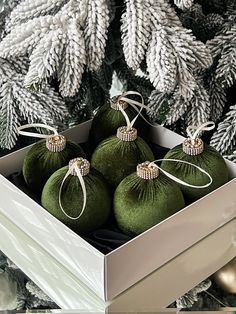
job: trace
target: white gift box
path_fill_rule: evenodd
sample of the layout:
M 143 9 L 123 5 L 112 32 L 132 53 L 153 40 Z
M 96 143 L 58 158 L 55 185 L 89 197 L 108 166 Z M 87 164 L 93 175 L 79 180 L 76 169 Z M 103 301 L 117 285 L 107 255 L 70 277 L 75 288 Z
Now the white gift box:
M 145 290 L 145 286 L 140 281 L 145 278 L 156 278 L 153 272 L 202 239 L 221 227 L 225 225 L 236 217 L 236 164 L 227 161 L 231 181 L 194 203 L 178 212 L 110 253 L 106 255 L 103 254 L 76 234 L 55 218 L 11 183 L 4 177 L 21 169 L 24 157 L 30 146 L 1 158 L 0 159 L 0 221 L 2 234 L 14 238 L 14 233 L 18 232 L 23 233 L 35 248 L 50 259 L 57 263 L 64 272 L 70 273 L 73 278 L 79 282 L 88 294 L 93 292 L 98 303 L 110 304 L 114 298 L 118 299 L 124 295 L 128 295 L 140 287 Z M 182 142 L 184 138 L 161 126 L 151 129 L 150 138 L 154 142 L 162 146 L 170 148 Z M 68 139 L 81 143 L 87 141 L 91 121 L 79 125 L 64 132 Z M 29 276 L 34 277 L 34 281 L 42 288 L 48 286 L 47 293 L 54 299 L 58 298 L 51 292 L 53 279 L 45 276 L 44 282 L 37 280 L 32 271 Z M 17 256 L 11 251 L 0 241 L 0 247 L 15 263 L 23 266 L 22 255 L 17 262 Z M 24 252 L 25 260 L 34 258 L 26 253 L 32 251 L 32 247 Z M 9 227 L 5 231 L 3 220 Z M 47 263 L 42 262 L 42 269 L 46 267 Z M 125 291 L 136 284 L 135 288 Z M 218 269 L 213 267 L 212 272 Z M 71 287 L 71 294 L 74 287 Z M 21 240 L 20 245 L 24 244 Z

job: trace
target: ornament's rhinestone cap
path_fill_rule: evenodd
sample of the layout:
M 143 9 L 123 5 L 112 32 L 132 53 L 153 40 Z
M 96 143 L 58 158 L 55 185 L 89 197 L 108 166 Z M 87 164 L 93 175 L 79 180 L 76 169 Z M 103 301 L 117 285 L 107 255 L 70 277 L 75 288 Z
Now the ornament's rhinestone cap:
M 183 150 L 186 154 L 191 155 L 193 156 L 198 155 L 202 153 L 204 149 L 204 145 L 203 141 L 199 138 L 194 139 L 188 138 L 183 142 L 182 146 Z
M 122 100 L 119 100 L 119 97 L 121 96 L 115 96 L 110 99 L 110 104 L 111 108 L 116 110 L 120 110 L 119 104 L 121 107 L 121 108 L 125 110 L 128 107 L 128 103 Z
M 46 140 L 46 145 L 47 149 L 51 152 L 60 152 L 64 150 L 66 146 L 66 138 L 62 135 L 55 135 L 48 137 Z
M 71 169 L 74 164 L 75 163 L 76 163 L 80 172 L 82 176 L 86 176 L 90 171 L 90 162 L 88 160 L 81 157 L 77 157 L 79 158 L 75 158 L 71 160 L 70 159 L 69 165 L 69 169 Z M 75 169 L 73 168 L 71 172 L 71 175 L 77 176 Z
M 132 141 L 136 140 L 138 135 L 137 134 L 137 129 L 133 128 L 128 129 L 128 127 L 126 126 L 122 126 L 124 127 L 119 127 L 117 130 L 117 136 L 120 140 L 125 141 Z
M 141 178 L 146 180 L 150 180 L 158 177 L 159 175 L 159 169 L 156 167 L 152 165 L 149 165 L 152 163 L 149 161 L 147 161 L 140 164 L 138 164 L 137 169 L 137 176 Z

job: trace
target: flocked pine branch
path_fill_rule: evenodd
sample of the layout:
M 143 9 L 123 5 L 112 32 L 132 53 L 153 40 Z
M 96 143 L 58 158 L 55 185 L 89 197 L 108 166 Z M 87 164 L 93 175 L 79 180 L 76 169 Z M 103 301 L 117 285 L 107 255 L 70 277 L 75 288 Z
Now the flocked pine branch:
M 188 9 L 193 5 L 194 1 L 195 0 L 174 0 L 175 5 L 179 8 L 183 10 L 186 9 Z
M 27 21 L 28 20 L 33 19 L 40 16 L 57 13 L 60 9 L 68 0 L 33 0 L 35 1 L 28 0 L 24 0 L 19 3 L 19 4 L 12 12 L 9 19 L 7 27 L 9 30 L 19 24 L 21 24 Z
M 169 111 L 171 105 L 170 103 L 173 95 L 168 93 L 162 93 L 157 90 L 153 90 L 149 96 L 148 105 L 149 106 L 151 110 L 148 113 L 149 116 L 160 123 L 164 123 L 166 120 L 166 116 Z
M 125 59 L 128 66 L 134 70 L 137 70 L 145 56 L 146 51 L 150 35 L 151 35 L 150 14 L 150 6 L 148 0 L 147 2 L 140 0 L 126 0 L 126 9 L 122 16 L 122 23 L 121 27 L 122 37 L 122 42 Z
M 171 99 L 169 102 L 170 108 L 167 115 L 166 116 L 165 120 L 165 124 L 170 125 L 175 123 L 176 122 L 183 116 L 190 106 L 190 102 L 191 102 L 193 98 L 191 98 L 191 101 L 185 101 L 181 95 L 179 93 L 178 88 L 173 94 Z
M 211 51 L 213 56 L 217 60 L 217 65 L 215 75 L 216 75 L 216 79 L 220 81 L 223 87 L 229 87 L 233 85 L 236 80 L 236 25 L 233 25 L 230 29 L 225 32 L 227 33 L 220 34 L 213 39 L 207 42 L 207 44 Z
M 106 0 L 88 0 L 88 13 L 86 21 L 84 35 L 85 33 L 85 42 L 87 53 L 87 60 L 88 68 L 93 71 L 96 71 L 102 64 L 103 59 L 104 59 L 108 28 L 110 19 L 108 5 Z
M 49 12 L 53 6 L 62 5 L 62 1 L 55 1 L 49 4 L 42 0 L 38 1 L 35 6 L 26 6 L 32 15 L 36 17 L 31 20 L 16 25 L 0 44 L 0 57 L 7 58 L 22 56 L 28 54 L 30 59 L 30 66 L 25 79 L 25 86 L 29 87 L 33 86 L 36 88 L 56 77 L 60 82 L 60 91 L 63 97 L 73 96 L 78 92 L 81 82 L 86 62 L 90 70 L 97 70 L 102 64 L 105 52 L 107 30 L 109 22 L 109 12 L 106 0 L 100 0 L 90 1 L 88 6 L 87 0 L 71 0 L 64 5 L 55 15 L 43 15 Z M 19 6 L 13 10 L 12 16 L 15 10 L 19 10 Z
M 224 153 L 231 149 L 234 144 L 235 144 L 236 134 L 236 105 L 230 107 L 230 110 L 226 115 L 223 121 L 219 123 L 218 127 L 211 140 L 211 145 L 215 147 L 216 149 L 222 153 Z
M 211 285 L 211 281 L 208 279 L 199 284 L 183 296 L 176 300 L 176 304 L 177 308 L 181 309 L 186 308 L 191 308 L 196 301 L 198 301 L 198 294 L 199 294 L 209 289 Z
M 43 86 L 42 91 L 37 93 L 23 87 L 24 76 L 17 71 L 9 62 L 3 59 L 0 59 L 0 71 L 1 75 L 0 84 L 0 132 L 1 136 L 0 143 L 0 147 L 10 149 L 15 145 L 17 138 L 17 128 L 23 120 L 29 123 L 42 122 L 51 125 L 56 124 L 56 121 L 63 121 L 67 114 L 67 110 L 62 100 L 56 92 L 47 86 Z
M 7 29 L 7 25 L 9 20 L 9 16 L 13 8 L 19 4 L 20 0 L 2 0 L 0 4 L 0 39 L 1 39 L 6 35 Z
M 210 103 L 211 111 L 211 120 L 215 122 L 219 120 L 221 118 L 225 105 L 227 101 L 226 94 L 226 89 L 222 87 L 222 83 L 218 81 L 213 74 L 209 76 L 209 83 L 208 90 Z
M 172 93 L 161 93 L 156 90 L 151 93 L 149 100 L 149 106 L 153 110 L 149 115 L 157 120 L 157 121 L 167 125 L 171 125 L 178 121 L 178 120 L 182 118 L 186 121 L 186 125 L 195 124 L 193 125 L 198 125 L 205 122 L 209 120 L 210 116 L 209 97 L 208 93 L 204 87 L 201 80 L 198 79 L 194 91 L 192 98 L 186 101 L 179 92 L 178 88 Z M 156 116 L 152 113 L 157 112 Z
M 67 35 L 67 39 L 65 45 L 63 57 L 61 60 L 61 66 L 59 70 L 58 76 L 60 83 L 60 89 L 62 96 L 68 96 L 76 94 L 82 80 L 82 75 L 84 71 L 84 67 L 86 63 L 86 58 L 85 43 L 84 38 L 82 32 L 79 28 L 76 20 L 72 20 L 68 28 Z
M 196 88 L 195 88 L 193 96 L 189 102 L 189 105 L 184 117 L 184 121 L 185 120 L 187 125 L 200 125 L 208 121 L 209 121 L 210 116 L 211 112 L 211 109 L 209 105 L 210 101 L 209 99 L 209 95 L 203 84 L 204 83 L 199 80 L 198 79 Z
M 169 1 L 163 0 L 157 0 L 159 1 L 153 0 L 149 0 L 150 4 L 149 8 L 150 14 L 151 30 L 155 30 L 156 26 L 161 25 L 163 25 L 175 27 L 180 27 L 182 26 L 181 22 L 174 9 L 170 4 Z
M 147 53 L 147 65 L 150 79 L 156 89 L 162 92 L 172 92 L 178 83 L 180 94 L 185 100 L 189 100 L 193 95 L 194 90 L 196 86 L 196 81 L 192 72 L 198 68 L 206 68 L 210 66 L 212 61 L 210 53 L 202 42 L 196 41 L 194 37 L 191 33 L 191 31 L 178 27 L 163 27 L 159 26 L 156 31 L 152 35 L 152 40 L 150 41 Z

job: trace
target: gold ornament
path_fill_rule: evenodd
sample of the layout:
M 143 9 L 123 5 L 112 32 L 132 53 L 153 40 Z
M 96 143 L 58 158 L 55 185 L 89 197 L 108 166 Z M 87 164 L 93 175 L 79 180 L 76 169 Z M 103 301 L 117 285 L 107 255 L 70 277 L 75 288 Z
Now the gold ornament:
M 235 258 L 232 260 L 227 264 L 219 270 L 213 275 L 213 277 L 218 286 L 224 290 L 225 292 L 232 293 L 236 294 L 236 258 Z

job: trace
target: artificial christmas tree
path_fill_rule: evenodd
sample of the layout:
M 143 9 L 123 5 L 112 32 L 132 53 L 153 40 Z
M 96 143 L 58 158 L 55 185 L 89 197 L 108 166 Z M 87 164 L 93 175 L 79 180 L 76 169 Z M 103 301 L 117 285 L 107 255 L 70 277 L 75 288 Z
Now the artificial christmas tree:
M 153 110 L 149 112 L 155 121 L 168 125 L 175 130 L 185 134 L 186 125 L 203 123 L 210 119 L 220 123 L 212 138 L 211 145 L 234 160 L 235 128 L 232 120 L 235 102 L 234 96 L 230 90 L 235 85 L 236 69 L 234 64 L 236 29 L 235 25 L 236 3 L 232 0 L 214 0 L 207 2 L 200 0 L 162 0 L 158 1 L 150 0 L 144 2 L 139 0 L 112 1 L 98 0 L 93 1 L 61 0 L 48 1 L 38 0 L 33 3 L 28 0 L 14 0 L 2 1 L 1 24 L 1 34 L 2 40 L 0 44 L 1 70 L 11 85 L 7 87 L 5 81 L 1 80 L 1 92 L 4 99 L 8 99 L 8 106 L 1 104 L 4 113 L 0 118 L 2 126 L 6 120 L 6 114 L 11 123 L 7 134 L 2 133 L 1 148 L 12 148 L 16 140 L 16 121 L 30 118 L 41 122 L 52 106 L 44 104 L 41 110 L 30 111 L 30 115 L 22 116 L 22 106 L 15 107 L 21 103 L 15 95 L 14 84 L 8 79 L 14 77 L 14 82 L 18 83 L 18 95 L 26 92 L 28 87 L 28 99 L 37 97 L 38 101 L 45 102 L 45 97 L 55 104 L 65 102 L 70 113 L 69 121 L 60 111 L 59 115 L 67 126 L 93 116 L 93 110 L 104 104 L 108 97 L 113 78 L 116 74 L 126 90 L 131 89 L 140 91 Z M 56 89 L 59 95 L 46 87 L 45 83 Z M 29 102 L 24 106 L 27 113 L 31 108 Z M 11 67 L 20 74 L 13 77 Z
M 119 92 L 134 90 L 142 94 L 146 103 L 152 110 L 148 112 L 154 121 L 165 125 L 179 133 L 185 135 L 186 126 L 192 124 L 197 125 L 213 119 L 217 126 L 216 131 L 204 138 L 204 142 L 208 142 L 229 159 L 236 161 L 236 151 L 235 96 L 233 90 L 235 86 L 236 70 L 235 66 L 236 10 L 235 0 L 149 0 L 145 1 L 137 0 L 37 0 L 33 2 L 29 0 L 2 0 L 0 16 L 0 112 L 0 146 L 3 151 L 18 148 L 26 143 L 17 138 L 17 128 L 20 124 L 41 122 L 50 125 L 58 126 L 60 130 L 89 119 L 109 98 L 112 84 L 117 78 L 123 87 Z

